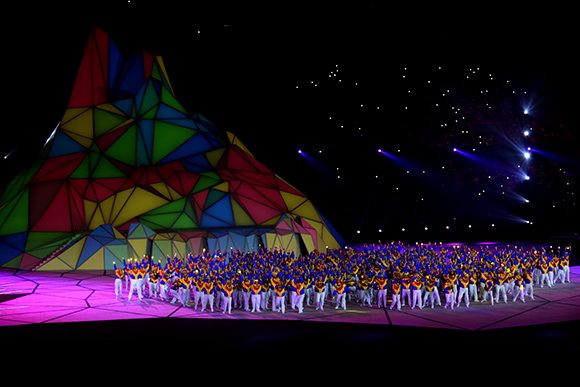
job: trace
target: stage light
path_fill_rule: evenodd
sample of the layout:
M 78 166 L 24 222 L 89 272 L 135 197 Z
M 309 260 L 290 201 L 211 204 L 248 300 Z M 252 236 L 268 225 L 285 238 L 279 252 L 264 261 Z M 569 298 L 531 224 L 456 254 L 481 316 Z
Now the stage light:
M 530 135 L 530 132 L 527 130 L 526 129 L 523 133 L 524 136 L 526 137 Z
M 424 230 L 427 231 L 428 231 L 428 227 L 425 227 Z
M 445 229 L 448 230 L 451 228 L 448 226 L 446 226 Z
M 471 229 L 472 227 L 472 225 L 468 225 L 468 228 Z
M 457 148 L 453 148 L 453 152 L 457 152 Z
M 530 180 L 530 176 L 529 175 L 525 175 L 524 178 L 526 181 L 529 180 Z
M 527 109 L 524 109 L 524 114 L 527 115 L 529 114 L 529 109 L 525 108 Z
M 529 203 L 530 202 L 529 199 L 525 199 L 525 203 Z
M 357 230 L 357 234 L 360 234 L 360 230 Z
M 382 233 L 382 229 L 378 229 L 378 232 L 381 233 Z
M 402 228 L 401 231 L 404 232 L 405 232 L 405 228 Z
M 495 227 L 495 223 L 494 225 L 492 222 L 491 227 Z
M 298 152 L 300 154 L 302 154 L 302 150 L 299 149 Z
M 379 148 L 378 151 L 378 153 L 382 153 L 382 149 Z
M 524 153 L 523 151 L 523 155 L 526 160 L 529 160 L 531 157 L 531 155 L 529 151 L 525 151 Z

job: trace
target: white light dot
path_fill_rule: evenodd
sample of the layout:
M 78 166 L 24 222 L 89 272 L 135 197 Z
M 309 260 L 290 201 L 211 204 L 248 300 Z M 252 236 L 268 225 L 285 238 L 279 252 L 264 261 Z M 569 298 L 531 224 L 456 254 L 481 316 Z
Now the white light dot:
M 359 234 L 361 233 L 360 230 L 357 230 L 356 233 Z
M 401 231 L 404 232 L 405 232 L 405 228 L 402 228 Z
M 445 227 L 447 231 L 448 230 L 451 228 L 448 226 Z
M 473 225 L 468 225 L 468 229 L 469 227 L 471 230 L 472 226 Z
M 381 233 L 382 233 L 382 229 L 378 229 L 378 232 Z
M 495 223 L 494 225 L 492 222 L 491 227 L 495 227 Z
M 428 227 L 425 227 L 424 230 L 427 231 L 428 231 Z

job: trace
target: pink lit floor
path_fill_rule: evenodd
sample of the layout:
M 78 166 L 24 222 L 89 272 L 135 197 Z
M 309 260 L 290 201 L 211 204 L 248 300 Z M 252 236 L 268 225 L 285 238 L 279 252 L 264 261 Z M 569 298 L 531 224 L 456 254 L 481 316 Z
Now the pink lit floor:
M 315 311 L 313 307 L 306 307 L 303 315 L 288 309 L 284 315 L 268 311 L 257 314 L 234 310 L 231 315 L 224 315 L 220 312 L 202 312 L 156 300 L 148 299 L 127 301 L 126 296 L 120 301 L 115 300 L 112 278 L 95 273 L 81 272 L 61 274 L 17 271 L 0 269 L 0 326 L 69 322 L 141 319 L 151 319 L 165 317 L 184 319 L 207 319 L 292 320 L 375 324 L 470 330 L 481 330 L 580 320 L 580 267 L 572 267 L 571 272 L 572 284 L 559 284 L 554 288 L 535 289 L 535 301 L 530 301 L 495 305 L 472 303 L 469 309 L 463 306 L 453 311 L 439 307 L 411 310 L 407 305 L 401 311 L 362 307 L 349 302 L 346 311 L 334 309 L 330 303 L 326 304 L 324 312 Z

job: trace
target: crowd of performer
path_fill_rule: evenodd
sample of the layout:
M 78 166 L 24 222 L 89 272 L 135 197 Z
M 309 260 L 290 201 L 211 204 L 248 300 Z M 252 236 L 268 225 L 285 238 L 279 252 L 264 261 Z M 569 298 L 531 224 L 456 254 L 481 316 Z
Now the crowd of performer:
M 336 309 L 345 309 L 354 303 L 370 307 L 399 309 L 408 305 L 411 309 L 437 305 L 452 309 L 475 302 L 503 303 L 534 300 L 534 287 L 552 287 L 559 283 L 570 282 L 570 247 L 556 248 L 545 246 L 467 246 L 407 245 L 400 243 L 365 245 L 355 249 L 349 248 L 320 253 L 316 251 L 306 256 L 297 256 L 278 249 L 254 251 L 203 252 L 196 256 L 191 255 L 184 259 L 166 257 L 156 261 L 151 257 L 124 260 L 118 266 L 115 262 L 115 298 L 123 297 L 123 287 L 128 293 L 128 302 L 136 295 L 140 301 L 146 296 L 203 311 L 214 311 L 214 307 L 225 314 L 237 309 L 256 313 L 266 310 L 285 313 L 288 308 L 303 314 L 305 304 L 321 311 L 329 304 Z

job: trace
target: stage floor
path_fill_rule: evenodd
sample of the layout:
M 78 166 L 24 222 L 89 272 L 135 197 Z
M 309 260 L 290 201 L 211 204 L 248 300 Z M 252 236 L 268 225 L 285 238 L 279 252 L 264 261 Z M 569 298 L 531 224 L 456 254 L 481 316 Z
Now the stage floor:
M 86 272 L 64 273 L 40 273 L 0 269 L 0 327 L 31 324 L 69 323 L 94 321 L 169 318 L 179 319 L 278 320 L 289 320 L 421 327 L 466 330 L 485 330 L 580 320 L 580 266 L 570 268 L 572 284 L 557 284 L 554 288 L 535 289 L 535 301 L 530 301 L 495 305 L 472 303 L 469 308 L 462 306 L 452 311 L 438 307 L 411 310 L 407 305 L 401 311 L 362 307 L 351 303 L 347 305 L 348 310 L 335 310 L 333 305 L 327 302 L 324 312 L 316 311 L 313 306 L 305 307 L 303 315 L 288 309 L 284 315 L 270 311 L 259 313 L 249 313 L 233 309 L 232 315 L 223 315 L 220 311 L 204 313 L 157 300 L 145 299 L 141 302 L 135 297 L 130 303 L 125 298 L 119 301 L 115 300 L 112 277 Z

